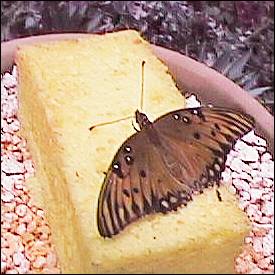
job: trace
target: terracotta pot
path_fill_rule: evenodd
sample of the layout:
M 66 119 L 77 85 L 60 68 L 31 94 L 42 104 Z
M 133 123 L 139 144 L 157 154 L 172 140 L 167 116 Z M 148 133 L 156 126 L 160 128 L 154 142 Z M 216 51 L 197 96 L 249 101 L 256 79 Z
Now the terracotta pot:
M 267 140 L 269 149 L 274 156 L 274 117 L 257 101 L 245 91 L 224 76 L 209 67 L 181 54 L 164 48 L 152 45 L 153 50 L 157 56 L 167 64 L 171 73 L 178 85 L 183 90 L 196 94 L 203 104 L 207 104 L 211 103 L 211 105 L 228 107 L 240 110 L 253 116 L 256 121 L 256 133 L 263 137 Z M 84 37 L 90 35 L 85 33 L 69 33 L 65 34 L 54 34 L 28 37 L 14 40 L 7 42 L 1 43 L 1 73 L 9 69 L 12 65 L 14 61 L 14 56 L 16 49 L 19 45 L 56 40 L 60 40 Z

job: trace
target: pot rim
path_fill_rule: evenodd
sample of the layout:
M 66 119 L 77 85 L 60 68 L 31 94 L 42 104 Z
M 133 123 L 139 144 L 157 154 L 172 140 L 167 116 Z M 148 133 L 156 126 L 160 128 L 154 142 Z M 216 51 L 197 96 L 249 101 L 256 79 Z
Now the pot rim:
M 266 139 L 270 151 L 274 156 L 274 117 L 256 100 L 247 92 L 241 88 L 232 81 L 216 71 L 197 61 L 177 52 L 159 46 L 151 45 L 153 51 L 168 67 L 170 72 L 178 86 L 181 90 L 190 92 L 194 94 L 205 104 L 210 104 L 217 105 L 221 107 L 233 108 L 246 113 L 254 117 L 256 122 L 255 132 Z M 10 69 L 14 63 L 15 54 L 18 47 L 24 45 L 45 42 L 63 40 L 84 38 L 93 35 L 100 35 L 102 34 L 80 33 L 55 33 L 53 34 L 37 35 L 16 39 L 1 43 L 1 74 Z

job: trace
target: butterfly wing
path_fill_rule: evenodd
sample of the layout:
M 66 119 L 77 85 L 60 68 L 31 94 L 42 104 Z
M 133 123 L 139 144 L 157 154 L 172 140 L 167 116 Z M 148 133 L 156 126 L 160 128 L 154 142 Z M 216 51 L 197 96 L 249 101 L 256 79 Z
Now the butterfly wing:
M 177 180 L 170 177 L 169 173 L 167 173 L 165 164 L 162 160 L 158 148 L 152 145 L 145 129 L 135 134 L 125 141 L 116 154 L 106 176 L 100 193 L 98 205 L 98 227 L 100 235 L 104 237 L 111 237 L 117 234 L 125 227 L 139 218 L 147 214 L 158 212 L 166 212 L 170 210 L 175 209 L 182 204 L 186 204 L 191 198 L 191 189 L 186 185 L 180 184 Z
M 98 225 L 99 233 L 104 237 L 111 237 L 117 234 L 128 225 L 144 215 L 159 212 L 167 212 L 175 209 L 180 205 L 185 204 L 192 199 L 192 193 L 201 192 L 214 181 L 218 181 L 224 166 L 226 156 L 238 138 L 252 129 L 254 123 L 252 118 L 234 111 L 215 108 L 194 108 L 177 110 L 162 116 L 153 123 L 153 130 L 146 128 L 135 134 L 125 141 L 116 154 L 106 176 L 100 193 L 98 207 Z
M 170 167 L 169 172 L 171 176 L 176 178 L 183 183 L 191 186 L 193 191 L 197 191 L 202 192 L 203 188 L 213 184 L 213 182 L 219 182 L 221 174 L 225 167 L 226 156 L 232 148 L 238 139 L 250 131 L 254 126 L 254 119 L 248 115 L 228 109 L 218 108 L 201 107 L 197 108 L 182 109 L 168 113 L 154 121 L 154 126 L 158 133 L 163 144 L 160 148 L 163 161 Z

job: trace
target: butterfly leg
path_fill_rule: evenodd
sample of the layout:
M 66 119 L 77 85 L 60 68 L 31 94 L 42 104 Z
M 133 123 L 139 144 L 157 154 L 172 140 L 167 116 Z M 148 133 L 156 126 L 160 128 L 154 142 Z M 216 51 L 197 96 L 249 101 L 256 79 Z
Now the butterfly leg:
M 132 120 L 132 125 L 135 131 L 137 132 L 141 131 L 140 130 L 136 128 Z
M 218 200 L 221 202 L 222 200 L 221 194 L 217 188 L 216 191 L 216 192 Z

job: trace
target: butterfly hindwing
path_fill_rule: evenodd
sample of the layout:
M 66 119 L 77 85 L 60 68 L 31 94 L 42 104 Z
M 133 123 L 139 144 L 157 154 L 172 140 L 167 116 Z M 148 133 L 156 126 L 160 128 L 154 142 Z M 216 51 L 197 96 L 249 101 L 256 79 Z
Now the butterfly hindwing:
M 98 207 L 98 226 L 100 234 L 105 237 L 111 237 L 119 232 L 128 225 L 144 215 L 159 212 L 165 213 L 174 209 L 191 199 L 191 189 L 181 184 L 170 176 L 166 171 L 165 165 L 162 161 L 157 149 L 152 146 L 146 134 L 140 132 L 129 138 L 121 147 L 115 157 L 107 173 L 100 193 Z M 133 158 L 132 162 L 127 162 L 128 156 Z M 124 152 L 126 147 L 131 149 L 130 152 Z
M 111 237 L 117 234 L 129 224 L 145 215 L 160 212 L 166 213 L 172 210 L 176 210 L 178 206 L 187 204 L 192 198 L 192 193 L 201 192 L 205 188 L 220 180 L 221 173 L 224 169 L 227 154 L 238 139 L 252 129 L 254 122 L 251 117 L 234 111 L 217 108 L 203 108 L 183 109 L 171 112 L 157 119 L 153 124 L 128 138 L 119 149 L 110 166 L 106 176 L 100 193 L 98 207 L 98 226 L 100 234 L 105 237 Z

